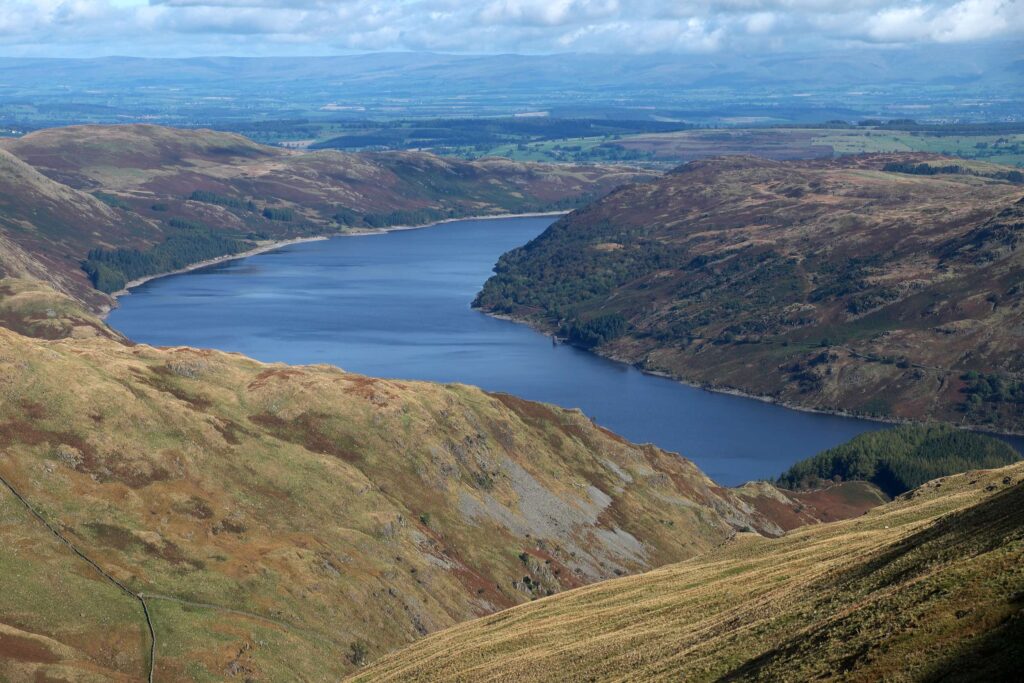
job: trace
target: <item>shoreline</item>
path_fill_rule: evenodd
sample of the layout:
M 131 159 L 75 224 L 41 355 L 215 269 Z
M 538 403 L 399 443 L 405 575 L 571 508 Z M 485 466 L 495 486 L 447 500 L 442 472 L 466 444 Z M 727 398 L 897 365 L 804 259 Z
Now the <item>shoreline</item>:
M 977 425 L 964 425 L 936 420 L 917 420 L 909 418 L 902 418 L 865 415 L 839 409 L 816 408 L 793 403 L 768 396 L 750 393 L 734 387 L 723 387 L 691 381 L 662 371 L 644 368 L 635 363 L 619 358 L 569 344 L 579 350 L 610 361 L 631 367 L 644 374 L 665 379 L 693 388 L 713 393 L 734 396 L 741 398 L 750 399 L 800 412 L 846 418 L 893 425 L 910 424 L 947 424 L 955 428 L 995 436 L 1024 437 L 1024 431 L 986 429 Z M 479 312 L 490 317 L 525 325 L 539 333 L 548 336 L 557 336 L 524 319 L 505 314 L 491 312 L 475 308 Z M 568 344 L 567 340 L 559 343 Z
M 227 254 L 197 262 L 176 270 L 150 275 L 127 282 L 122 289 L 110 294 L 115 301 L 121 297 L 132 294 L 130 290 L 156 279 L 189 272 L 209 266 L 240 259 L 276 250 L 294 244 L 328 239 L 328 236 L 315 236 L 276 241 L 258 242 L 256 247 L 242 252 Z M 114 308 L 111 307 L 101 313 L 101 319 L 105 319 Z
M 232 254 L 227 254 L 197 262 L 176 270 L 150 275 L 127 282 L 122 289 L 110 294 L 116 304 L 100 312 L 100 318 L 105 320 L 116 306 L 117 299 L 130 294 L 132 289 L 156 279 L 189 272 L 206 267 L 271 252 L 295 244 L 326 240 L 338 237 L 358 237 L 410 230 L 423 229 L 464 220 L 483 220 L 555 216 L 567 214 L 569 210 L 562 211 L 518 213 L 514 214 L 491 214 L 453 218 L 416 225 L 403 225 L 389 226 L 377 229 L 359 229 L 332 234 L 328 234 L 274 241 L 256 242 L 257 246 L 248 250 Z
M 412 225 L 401 225 L 389 226 L 377 229 L 360 228 L 332 235 L 339 237 L 356 237 L 427 228 L 459 221 L 478 220 L 494 220 L 501 219 L 558 216 L 568 214 L 572 210 L 561 210 L 548 212 L 533 212 L 510 214 L 489 214 L 445 219 L 428 223 Z

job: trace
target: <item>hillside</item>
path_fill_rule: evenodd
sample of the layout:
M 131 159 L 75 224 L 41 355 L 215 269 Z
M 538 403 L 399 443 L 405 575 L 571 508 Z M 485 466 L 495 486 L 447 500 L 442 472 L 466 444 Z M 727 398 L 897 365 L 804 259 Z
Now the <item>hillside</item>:
M 92 290 L 79 263 L 94 246 L 109 244 L 134 247 L 158 241 L 162 234 L 158 225 L 140 216 L 116 210 L 90 195 L 49 179 L 37 170 L 0 148 L 0 276 L 45 279 L 65 293 L 73 294 L 93 306 L 103 303 L 106 297 Z
M 360 673 L 354 681 L 600 681 L 824 680 L 1010 680 L 1024 652 L 1024 563 L 1024 464 L 1001 469 L 970 472 L 937 480 L 855 520 L 802 529 L 772 540 L 744 534 L 707 555 L 647 573 L 572 591 L 449 629 L 414 644 Z
M 920 155 L 876 155 L 825 161 L 780 162 L 739 156 L 692 162 L 652 183 L 624 188 L 563 218 L 530 244 L 504 255 L 475 303 L 483 309 L 524 320 L 609 356 L 703 385 L 751 393 L 798 406 L 892 418 L 931 419 L 1024 431 L 1024 252 L 1019 247 L 1024 228 L 1024 188 L 1006 167 Z
M 259 145 L 239 135 L 203 130 L 185 130 L 145 125 L 79 126 L 43 130 L 20 138 L 0 141 L 0 275 L 41 277 L 97 309 L 111 300 L 93 291 L 91 285 L 111 293 L 136 277 L 164 272 L 198 261 L 251 248 L 258 242 L 402 224 L 423 224 L 452 217 L 566 209 L 641 176 L 631 169 L 594 166 L 581 167 L 518 163 L 496 158 L 462 162 L 418 152 L 350 154 L 333 151 L 300 153 Z M 91 284 L 80 264 L 88 258 Z
M 596 581 L 645 570 L 707 552 L 745 529 L 775 535 L 798 525 L 857 515 L 886 499 L 876 488 L 856 482 L 819 491 L 788 493 L 760 483 L 735 491 L 717 486 L 682 456 L 626 442 L 578 413 L 464 386 L 373 379 L 326 366 L 267 365 L 233 354 L 184 348 L 157 349 L 125 342 L 91 315 L 38 281 L 0 280 L 0 388 L 0 476 L 12 490 L 0 489 L 0 566 L 17 588 L 0 592 L 0 678 L 140 679 L 150 662 L 145 606 L 156 634 L 156 680 L 216 680 L 235 675 L 260 680 L 333 680 L 360 664 L 433 631 L 510 606 Z

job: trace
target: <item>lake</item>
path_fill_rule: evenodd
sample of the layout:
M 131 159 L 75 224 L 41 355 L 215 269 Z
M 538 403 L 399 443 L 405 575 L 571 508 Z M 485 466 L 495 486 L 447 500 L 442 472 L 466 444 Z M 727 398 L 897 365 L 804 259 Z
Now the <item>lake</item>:
M 486 316 L 469 307 L 501 254 L 536 237 L 554 220 L 551 216 L 450 222 L 428 228 L 295 244 L 274 251 L 148 282 L 132 291 L 109 316 L 110 324 L 137 341 L 155 345 L 186 345 L 240 352 L 260 360 L 297 364 L 330 363 L 351 371 L 382 377 L 465 383 L 582 410 L 600 424 L 636 442 L 649 442 L 689 457 L 717 482 L 731 486 L 751 479 L 775 477 L 794 462 L 864 432 L 888 426 L 877 422 L 801 412 L 746 398 L 712 393 L 639 371 L 566 345 L 553 346 L 550 339 L 527 326 Z

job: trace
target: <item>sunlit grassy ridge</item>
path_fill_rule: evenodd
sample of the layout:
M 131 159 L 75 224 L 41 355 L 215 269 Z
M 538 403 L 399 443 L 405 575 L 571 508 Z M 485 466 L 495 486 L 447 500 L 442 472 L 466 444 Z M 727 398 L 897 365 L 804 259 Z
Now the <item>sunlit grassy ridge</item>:
M 1018 668 L 1024 643 L 1024 464 L 995 470 L 970 472 L 937 480 L 856 519 L 797 530 L 778 540 L 745 535 L 701 557 L 644 574 L 575 590 L 443 631 L 388 657 L 354 678 L 361 681 L 443 681 L 812 680 L 824 677 L 851 680 L 1006 680 Z

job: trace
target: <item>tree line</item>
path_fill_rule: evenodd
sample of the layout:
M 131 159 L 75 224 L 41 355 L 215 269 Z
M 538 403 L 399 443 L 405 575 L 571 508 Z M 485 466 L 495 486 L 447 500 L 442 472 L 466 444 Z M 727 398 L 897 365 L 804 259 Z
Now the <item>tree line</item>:
M 939 477 L 972 469 L 996 468 L 1016 462 L 1021 458 L 1010 445 L 996 438 L 943 425 L 909 425 L 859 435 L 850 441 L 795 464 L 777 479 L 777 484 L 783 488 L 796 489 L 815 488 L 830 482 L 857 480 L 869 481 L 892 497 Z
M 173 271 L 204 260 L 241 252 L 252 245 L 248 242 L 221 234 L 191 222 L 179 221 L 187 225 L 161 243 L 145 250 L 121 248 L 112 250 L 97 248 L 90 250 L 82 265 L 94 287 L 106 293 L 116 292 L 124 288 L 127 282 L 152 275 Z

